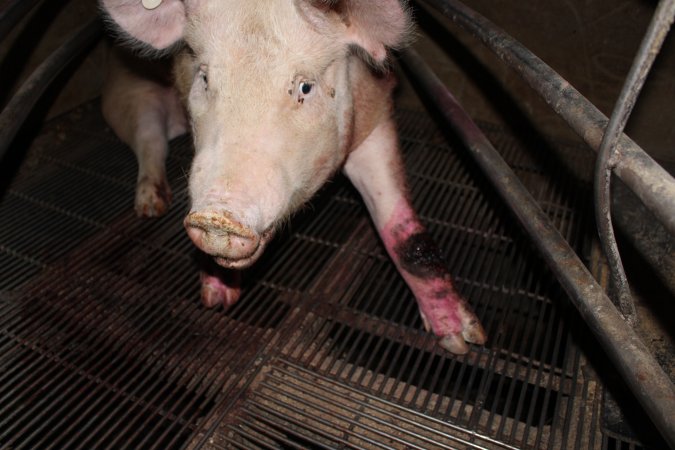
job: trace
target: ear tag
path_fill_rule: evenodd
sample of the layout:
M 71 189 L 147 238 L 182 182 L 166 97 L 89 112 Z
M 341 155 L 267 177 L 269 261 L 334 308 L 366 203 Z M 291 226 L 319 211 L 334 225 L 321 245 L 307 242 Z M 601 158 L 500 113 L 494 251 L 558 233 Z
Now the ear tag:
M 152 10 L 160 6 L 163 0 L 142 0 L 142 4 L 145 9 Z

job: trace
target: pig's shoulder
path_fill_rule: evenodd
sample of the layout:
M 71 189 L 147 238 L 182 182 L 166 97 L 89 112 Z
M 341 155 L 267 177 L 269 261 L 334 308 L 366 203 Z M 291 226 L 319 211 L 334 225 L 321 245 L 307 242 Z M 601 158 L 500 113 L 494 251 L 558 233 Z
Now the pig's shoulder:
M 360 60 L 356 60 L 351 66 L 351 82 L 354 117 L 354 128 L 352 149 L 358 147 L 377 125 L 391 117 L 393 107 L 392 96 L 393 89 L 396 85 L 396 76 L 390 71 L 375 70 Z

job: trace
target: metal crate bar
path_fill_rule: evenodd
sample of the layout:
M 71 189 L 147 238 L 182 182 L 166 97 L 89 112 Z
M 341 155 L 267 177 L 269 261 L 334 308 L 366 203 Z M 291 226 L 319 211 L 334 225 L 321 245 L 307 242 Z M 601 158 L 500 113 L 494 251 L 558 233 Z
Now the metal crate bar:
M 435 106 L 467 146 L 471 155 L 481 167 L 495 187 L 502 198 L 510 207 L 524 227 L 581 314 L 653 422 L 671 446 L 675 445 L 675 387 L 646 347 L 633 331 L 628 329 L 625 322 L 604 292 L 570 246 L 550 222 L 530 194 L 480 130 L 471 120 L 444 85 L 413 50 L 406 50 L 400 58 L 413 83 Z
M 4 0 L 0 5 L 0 42 L 4 40 L 9 33 L 31 10 L 40 0 Z
M 623 131 L 647 76 L 669 30 L 675 16 L 675 0 L 662 0 L 659 4 L 638 52 L 616 104 L 599 149 L 595 170 L 595 215 L 601 243 L 609 264 L 614 292 L 614 301 L 628 323 L 634 327 L 637 323 L 637 314 L 619 252 L 612 225 L 611 208 L 611 178 L 616 156 L 616 146 Z
M 490 21 L 457 0 L 424 0 L 423 4 L 428 4 L 476 37 L 521 76 L 571 127 L 592 149 L 598 151 L 608 122 L 607 117 L 550 67 L 521 44 Z M 614 172 L 641 200 L 647 207 L 670 232 L 675 235 L 675 179 L 671 176 L 633 141 L 627 136 L 622 134 L 616 146 L 616 161 Z
M 64 43 L 39 65 L 37 69 L 32 73 L 15 94 L 0 115 L 0 162 L 2 161 L 16 135 L 37 102 L 52 82 L 68 65 L 72 61 L 99 39 L 102 34 L 102 28 L 100 20 L 96 18 L 75 31 Z

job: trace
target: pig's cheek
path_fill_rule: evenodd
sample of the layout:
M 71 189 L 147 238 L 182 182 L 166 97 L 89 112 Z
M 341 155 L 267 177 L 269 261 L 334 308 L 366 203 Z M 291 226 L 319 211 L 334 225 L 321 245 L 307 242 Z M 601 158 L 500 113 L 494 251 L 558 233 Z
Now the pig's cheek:
M 208 89 L 208 87 L 200 76 L 198 75 L 193 82 L 190 91 L 188 98 L 188 102 L 190 113 L 194 121 L 199 119 L 199 118 L 207 113 L 209 104 L 212 99 L 212 93 Z
M 194 201 L 197 194 L 201 194 L 204 190 L 204 186 L 205 180 L 204 171 L 202 167 L 204 163 L 204 155 L 198 149 L 195 153 L 188 178 L 188 185 L 191 199 Z M 195 148 L 199 149 L 199 139 L 197 134 L 194 134 L 195 144 Z
M 206 99 L 201 98 L 194 100 L 190 97 L 189 104 L 189 111 L 193 121 L 193 131 L 195 128 L 195 126 L 202 117 L 206 115 L 208 107 Z

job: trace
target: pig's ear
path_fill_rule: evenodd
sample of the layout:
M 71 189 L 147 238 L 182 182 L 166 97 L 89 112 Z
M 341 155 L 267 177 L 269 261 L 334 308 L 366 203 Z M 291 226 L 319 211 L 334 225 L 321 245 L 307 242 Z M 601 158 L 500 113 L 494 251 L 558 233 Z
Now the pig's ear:
M 131 46 L 145 50 L 165 50 L 182 39 L 184 29 L 186 21 L 186 13 L 184 4 L 182 0 L 99 0 L 99 4 L 105 15 L 120 32 L 121 37 L 131 42 Z
M 348 44 L 356 45 L 365 50 L 376 63 L 383 63 L 387 56 L 387 48 L 396 48 L 406 43 L 412 29 L 410 14 L 404 4 L 405 0 L 298 0 L 304 15 L 316 26 L 320 28 L 330 22 L 334 24 L 338 21 L 340 25 L 340 33 Z

